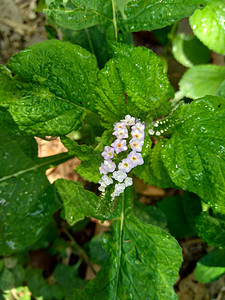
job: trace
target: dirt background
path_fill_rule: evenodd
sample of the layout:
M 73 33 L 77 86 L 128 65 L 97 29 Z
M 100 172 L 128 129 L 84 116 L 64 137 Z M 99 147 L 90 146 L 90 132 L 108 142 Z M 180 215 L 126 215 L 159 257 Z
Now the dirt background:
M 45 18 L 43 14 L 35 11 L 37 4 L 37 0 L 0 0 L 0 63 L 5 65 L 12 55 L 35 43 L 47 40 L 46 34 L 44 26 Z M 206 243 L 198 238 L 180 240 L 179 242 L 182 247 L 184 260 L 177 283 L 175 285 L 175 289 L 178 295 L 179 300 L 225 300 L 225 276 L 210 284 L 206 285 L 199 283 L 194 279 L 193 273 L 197 260 L 206 254 L 208 250 Z M 51 183 L 60 178 L 65 178 L 71 180 L 82 181 L 79 175 L 73 171 L 80 162 L 77 158 L 71 160 L 54 168 L 47 170 L 47 174 L 48 178 Z M 149 204 L 173 193 L 172 191 L 167 191 L 146 185 L 139 180 L 135 180 L 135 184 L 137 191 L 140 195 L 140 202 Z M 39 156 L 42 157 L 56 154 L 67 151 L 58 138 L 50 141 L 37 138 L 39 150 Z M 159 45 L 152 34 L 148 32 L 141 32 L 134 34 L 134 40 L 136 45 L 143 45 L 154 50 L 155 52 L 160 53 L 161 49 Z M 179 79 L 185 70 L 179 63 L 172 59 L 169 63 L 169 78 L 176 89 Z M 95 226 L 95 234 L 104 231 L 108 223 L 101 224 L 94 220 Z M 212 59 L 217 64 L 224 64 L 222 56 L 212 54 Z M 88 267 L 84 278 L 88 279 L 93 278 L 93 274 Z M 188 23 L 184 20 L 184 27 Z

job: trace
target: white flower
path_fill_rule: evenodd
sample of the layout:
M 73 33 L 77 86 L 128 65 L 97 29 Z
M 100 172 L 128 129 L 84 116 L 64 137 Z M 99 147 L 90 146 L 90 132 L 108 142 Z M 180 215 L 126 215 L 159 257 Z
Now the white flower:
M 127 177 L 124 182 L 124 183 L 126 187 L 131 186 L 132 186 L 133 182 L 132 178 L 131 177 Z
M 105 145 L 104 150 L 101 154 L 104 158 L 105 160 L 109 160 L 107 159 L 113 158 L 114 154 L 114 149 L 112 147 L 106 146 Z
M 126 128 L 126 124 L 123 122 L 119 122 L 115 124 L 114 127 L 114 131 L 118 130 L 116 129 Z
M 119 184 L 115 184 L 115 189 L 113 193 L 114 197 L 117 196 L 118 196 L 122 193 L 123 193 L 126 187 L 124 183 L 117 183 Z
M 120 170 L 113 172 L 113 173 L 112 177 L 116 180 L 120 182 L 122 182 L 127 176 L 127 174 L 121 170 Z
M 131 161 L 133 163 L 133 167 L 138 166 L 136 165 L 141 165 L 145 162 L 144 161 L 142 157 L 141 153 L 138 153 L 134 151 L 133 151 L 128 155 L 127 159 Z
M 144 145 L 144 140 L 139 140 L 135 138 L 132 138 L 130 141 L 131 149 L 137 151 L 137 152 L 141 152 L 142 151 L 143 143 Z
M 144 132 L 142 132 L 137 129 L 133 130 L 132 130 L 131 134 L 133 138 L 135 138 L 140 141 L 144 141 Z
M 123 159 L 121 163 L 119 163 L 118 168 L 120 170 L 127 173 L 132 169 L 132 165 L 131 161 L 127 159 Z
M 114 149 L 116 152 L 117 153 L 122 152 L 120 151 L 125 151 L 127 150 L 126 141 L 127 140 L 124 140 L 116 139 L 111 145 Z
M 109 172 L 113 172 L 116 168 L 116 164 L 111 160 L 105 160 L 104 163 L 104 167 L 105 171 Z
M 125 120 L 120 120 L 123 122 L 128 126 L 136 124 L 135 123 L 135 118 L 130 116 L 131 115 L 126 115 L 125 118 Z
M 114 183 L 113 182 L 113 181 L 109 176 L 105 175 L 100 179 L 107 185 L 107 186 Z
M 105 166 L 103 162 L 99 168 L 100 174 L 107 174 L 107 171 L 105 170 Z
M 128 132 L 127 128 L 120 128 L 113 132 L 113 136 L 114 134 L 117 138 L 118 139 L 128 138 Z
M 132 125 L 132 130 L 137 130 L 144 133 L 145 127 L 144 121 L 143 123 L 137 122 L 133 127 Z

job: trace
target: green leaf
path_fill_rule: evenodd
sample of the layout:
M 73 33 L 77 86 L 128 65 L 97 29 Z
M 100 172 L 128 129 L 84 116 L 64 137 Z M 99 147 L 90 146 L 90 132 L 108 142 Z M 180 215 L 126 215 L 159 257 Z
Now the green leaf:
M 79 174 L 86 180 L 96 183 L 100 180 L 101 176 L 99 170 L 100 165 L 103 161 L 103 157 L 101 156 L 100 152 L 95 151 L 93 147 L 91 146 L 83 145 L 79 145 L 74 141 L 73 141 L 68 138 L 64 137 L 60 139 L 64 145 L 68 150 L 69 154 L 78 157 L 82 162 L 77 166 L 75 170 Z
M 119 208 L 118 204 L 114 213 L 114 207 L 111 206 L 115 203 L 110 203 L 110 199 L 104 199 L 109 202 L 104 204 L 94 193 L 84 189 L 80 182 L 68 181 L 64 179 L 58 179 L 55 183 L 56 187 L 58 191 L 58 194 L 64 205 L 65 215 L 66 220 L 70 225 L 74 225 L 77 222 L 81 220 L 86 216 L 91 217 L 102 220 L 113 218 L 115 213 L 116 215 Z
M 152 118 L 156 118 L 163 115 L 167 115 L 171 109 L 171 103 L 167 100 L 173 97 L 173 90 L 166 76 L 163 72 L 163 68 L 160 60 L 151 50 L 144 48 L 125 45 L 121 44 L 117 44 L 114 48 L 115 51 L 114 58 L 107 63 L 103 70 L 100 71 L 99 76 L 99 82 L 97 90 L 99 96 L 97 100 L 97 108 L 107 123 L 113 124 L 123 118 L 127 113 L 141 119 L 145 119 L 148 115 Z
M 218 279 L 223 275 L 225 274 L 225 250 L 223 249 L 216 249 L 203 257 L 199 260 L 195 269 L 194 276 L 196 280 L 202 283 L 207 284 Z
M 189 237 L 195 235 L 196 233 L 194 226 L 194 221 L 196 217 L 200 214 L 201 210 L 201 204 L 198 198 L 194 194 L 193 195 L 187 193 L 183 196 L 178 196 L 168 197 L 157 203 L 157 205 L 165 214 L 167 218 L 169 231 L 171 234 L 177 238 Z
M 88 28 L 87 28 L 77 31 L 65 29 L 61 29 L 63 33 L 63 41 L 68 41 L 74 44 L 75 44 L 79 45 L 95 55 L 98 62 L 99 68 L 103 68 L 105 64 L 109 59 L 109 52 L 106 34 L 106 31 L 103 26 L 98 25 Z
M 153 300 L 160 299 L 178 299 L 173 289 L 173 285 L 176 280 L 181 260 L 181 250 L 176 240 L 160 228 L 152 225 L 141 223 L 137 218 L 132 215 L 130 202 L 131 198 L 130 189 L 126 189 L 124 196 L 120 196 L 118 201 L 120 201 L 122 208 L 120 217 L 117 220 L 113 227 L 112 238 L 103 238 L 104 247 L 108 254 L 108 258 L 105 264 L 98 273 L 95 279 L 88 283 L 84 290 L 78 290 L 75 292 L 74 299 L 124 299 L 128 298 L 141 299 L 149 299 Z
M 225 233 L 225 226 L 224 215 L 216 214 L 210 215 L 209 212 L 202 212 L 196 219 L 195 225 L 198 235 L 210 245 L 210 246 L 225 247 L 224 235 Z
M 3 84 L 0 89 L 0 105 L 5 106 L 11 114 L 21 130 L 29 134 L 42 136 L 51 135 L 59 135 L 66 134 L 80 127 L 82 119 L 86 113 L 92 114 L 92 117 L 98 117 L 94 112 L 95 99 L 94 88 L 96 84 L 98 68 L 96 60 L 90 53 L 79 46 L 54 40 L 50 40 L 42 43 L 38 43 L 27 49 L 13 56 L 10 60 L 7 66 L 14 75 L 13 77 L 3 69 Z
M 84 245 L 87 250 L 87 255 L 89 256 L 90 260 L 99 265 L 102 266 L 105 262 L 107 258 L 107 254 L 105 250 L 102 248 L 102 244 L 103 234 L 96 234 L 91 240 L 91 241 Z
M 52 18 L 57 26 L 67 29 L 78 30 L 94 26 L 98 24 L 104 24 L 110 22 L 112 18 L 112 6 L 111 1 L 100 0 L 96 1 L 88 0 L 66 1 L 58 0 L 53 0 L 50 4 L 48 8 L 43 11 L 48 17 Z
M 190 18 L 190 23 L 194 33 L 208 48 L 218 53 L 225 55 L 225 29 L 224 25 L 225 11 L 225 2 L 222 0 L 214 0 L 209 2 L 209 4 L 202 10 L 196 10 L 194 14 Z
M 217 96 L 219 96 L 225 98 L 225 80 L 224 80 L 217 91 Z
M 133 207 L 133 212 L 136 217 L 142 222 L 147 224 L 151 224 L 163 228 L 161 229 L 165 229 L 167 224 L 167 220 L 166 216 L 163 211 L 155 206 L 149 205 L 145 205 L 139 202 L 140 201 L 135 201 Z
M 47 300 L 51 300 L 52 299 L 51 290 L 50 286 L 47 284 L 42 274 L 43 270 L 31 268 L 32 267 L 29 267 L 25 269 L 25 279 L 27 283 L 27 285 L 32 293 L 32 296 L 36 298 L 38 297 L 42 297 Z
M 1 272 L 0 277 L 0 289 L 4 291 L 5 290 L 11 290 L 9 289 L 13 288 L 15 281 L 13 273 L 9 270 L 7 269 L 5 269 Z
M 179 34 L 173 39 L 172 44 L 172 52 L 176 60 L 180 63 L 186 67 L 190 68 L 194 65 L 205 64 L 209 63 L 210 59 L 210 54 L 209 49 L 202 44 L 195 36 L 181 33 L 182 34 Z
M 205 65 L 195 66 L 186 71 L 179 83 L 180 89 L 183 95 L 190 98 L 195 99 L 209 95 L 217 95 L 221 86 L 225 79 L 225 67 L 207 64 L 209 65 Z
M 59 203 L 56 199 L 54 186 L 50 185 L 45 175 L 45 171 L 50 165 L 60 163 L 66 159 L 60 155 L 42 159 L 36 159 L 37 146 L 34 139 L 17 135 L 12 135 L 10 131 L 5 128 L 3 123 L 0 134 L 1 139 L 0 150 L 1 155 L 0 162 L 1 166 L 0 173 L 0 202 L 1 206 L 0 215 L 1 222 L 0 227 L 0 253 L 9 255 L 11 253 L 22 249 L 35 242 L 41 235 L 43 231 L 50 221 L 53 213 L 60 207 Z M 5 110 L 0 110 L 0 126 L 7 113 Z
M 200 7 L 200 4 L 204 4 L 208 1 L 194 0 L 163 0 L 159 1 L 151 0 L 141 0 L 137 1 L 131 0 L 125 7 L 123 15 L 124 20 L 119 20 L 119 25 L 123 32 L 135 32 L 143 30 L 151 31 L 152 30 L 164 27 L 182 19 L 185 17 L 189 16 L 193 13 L 195 9 Z
M 225 112 L 224 99 L 219 97 L 207 96 L 185 105 L 182 102 L 179 107 L 175 110 L 171 116 L 156 124 L 159 131 L 163 130 L 164 136 L 172 138 L 165 140 L 165 145 L 161 152 L 161 158 L 171 179 L 177 187 L 193 192 L 199 196 L 217 211 L 225 211 L 224 199 L 225 195 L 225 154 L 224 150 L 225 132 L 224 124 Z
M 173 182 L 172 182 L 168 173 L 161 158 L 161 154 L 162 150 L 165 145 L 165 141 L 161 140 L 156 144 L 152 150 L 150 149 L 152 141 L 149 145 L 147 141 L 150 138 L 147 134 L 145 138 L 145 139 L 146 147 L 147 145 L 146 150 L 144 150 L 145 145 L 144 143 L 143 151 L 146 151 L 146 156 L 143 155 L 144 160 L 144 164 L 141 166 L 136 167 L 133 171 L 135 175 L 141 179 L 146 183 L 150 185 L 156 186 L 162 188 L 168 188 L 172 187 L 174 188 L 176 187 Z

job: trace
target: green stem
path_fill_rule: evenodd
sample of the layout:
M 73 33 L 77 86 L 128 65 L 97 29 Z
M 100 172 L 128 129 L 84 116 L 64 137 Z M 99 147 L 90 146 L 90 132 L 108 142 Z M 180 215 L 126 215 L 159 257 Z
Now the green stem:
M 116 282 L 116 288 L 115 286 L 116 293 L 114 299 L 115 300 L 117 299 L 117 293 L 119 281 L 120 267 L 121 263 L 122 249 L 123 230 L 124 222 L 124 204 L 125 198 L 124 193 L 123 193 L 121 201 L 122 201 L 121 213 L 120 222 L 120 229 L 119 244 L 118 255 L 119 259 L 118 266 Z
M 78 244 L 74 238 L 67 229 L 63 228 L 62 231 L 70 238 L 72 245 L 76 250 L 77 251 L 77 255 L 83 260 L 85 261 L 87 265 L 91 268 L 92 271 L 96 276 L 97 272 L 94 268 L 88 256 L 82 247 Z
M 85 32 L 87 36 L 88 41 L 91 51 L 92 54 L 96 56 L 95 53 L 92 41 L 90 36 L 89 31 L 86 27 L 85 29 Z
M 112 4 L 113 16 L 113 23 L 115 34 L 115 40 L 117 43 L 118 39 L 118 34 L 117 19 L 117 15 L 116 4 L 116 0 L 112 0 Z

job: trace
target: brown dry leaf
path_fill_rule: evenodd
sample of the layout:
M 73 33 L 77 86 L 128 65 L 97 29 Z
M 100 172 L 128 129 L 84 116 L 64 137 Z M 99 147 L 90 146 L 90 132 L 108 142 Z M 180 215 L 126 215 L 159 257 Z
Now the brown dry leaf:
M 73 158 L 57 166 L 57 167 L 46 170 L 46 174 L 49 181 L 51 183 L 60 178 L 63 178 L 68 180 L 79 181 L 83 181 L 79 175 L 73 170 L 79 165 L 80 161 L 78 158 Z M 40 138 L 36 138 L 36 140 L 38 144 L 38 157 L 43 157 L 55 155 L 60 153 L 67 152 L 67 150 L 61 142 L 60 138 L 58 138 L 48 141 L 44 140 Z
M 180 300 L 210 300 L 210 298 L 207 290 L 205 286 L 201 283 L 198 282 L 194 279 L 193 272 L 186 277 L 181 280 L 178 286 L 179 291 L 177 292 L 178 298 Z
M 166 194 L 165 190 L 157 187 L 148 185 L 143 182 L 143 181 L 138 178 L 135 178 L 134 181 L 135 188 L 137 193 L 142 194 L 140 195 L 151 196 L 158 196 L 162 197 L 166 195 Z

